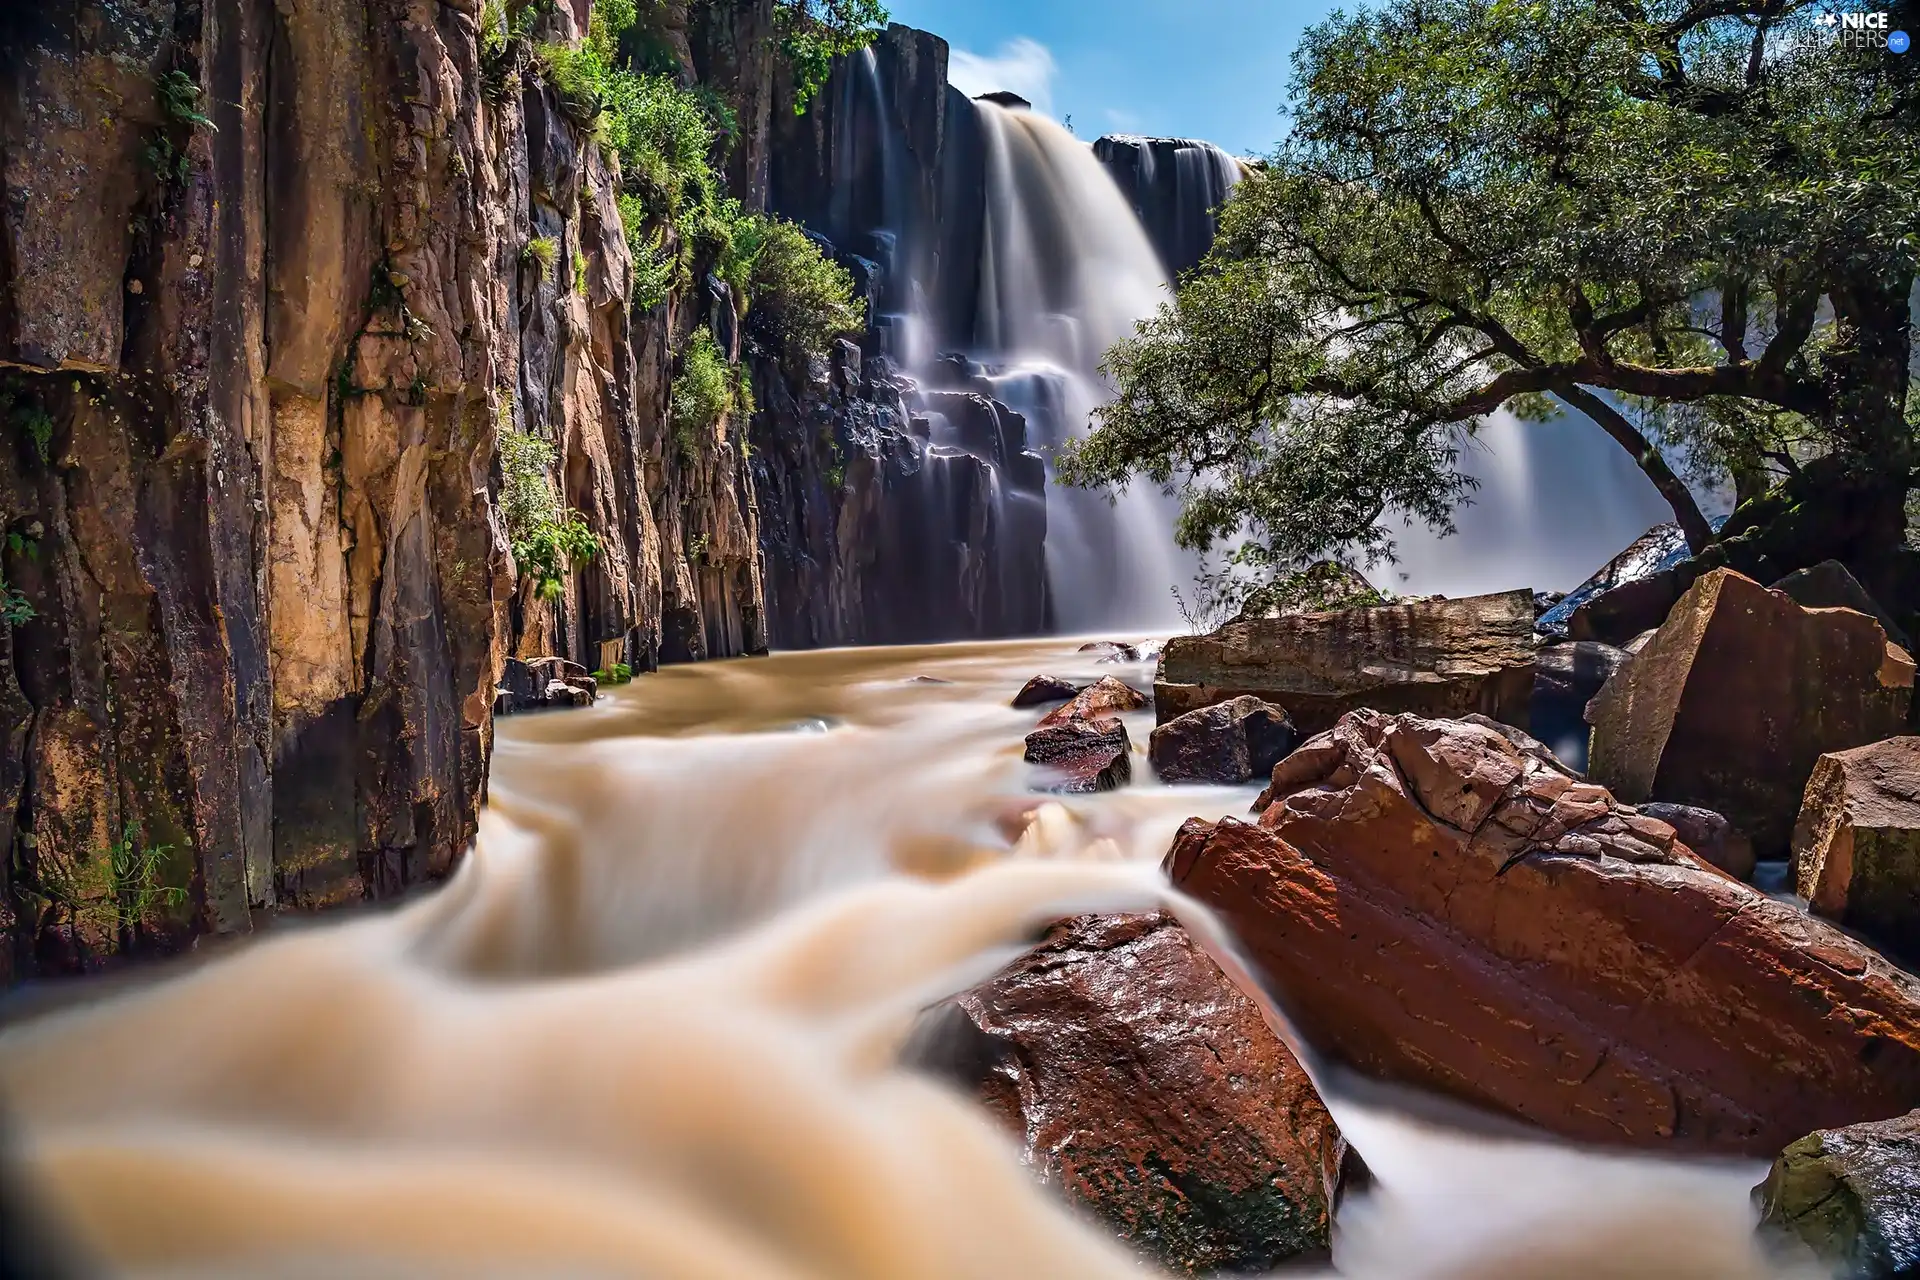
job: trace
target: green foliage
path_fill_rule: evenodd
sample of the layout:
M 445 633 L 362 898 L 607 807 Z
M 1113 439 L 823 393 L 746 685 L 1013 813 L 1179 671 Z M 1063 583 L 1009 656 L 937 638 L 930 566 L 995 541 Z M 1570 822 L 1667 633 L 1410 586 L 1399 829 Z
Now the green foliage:
M 156 82 L 163 108 L 168 118 L 175 123 L 191 127 L 203 127 L 211 131 L 218 131 L 213 122 L 200 111 L 200 86 L 184 72 L 176 69 L 167 73 Z
M 704 443 L 710 443 L 721 418 L 735 407 L 737 391 L 725 355 L 709 329 L 704 325 L 695 329 L 681 357 L 681 370 L 671 386 L 671 421 L 675 439 L 684 455 L 696 456 Z
M 130 821 L 105 850 L 98 850 L 87 860 L 85 876 L 76 876 L 68 869 L 41 869 L 36 889 L 44 898 L 65 908 L 76 923 L 88 922 L 105 931 L 123 935 L 144 921 L 155 906 L 182 906 L 189 900 L 187 888 L 163 883 L 166 858 L 174 846 L 160 845 L 144 848 L 139 846 L 137 825 Z
M 516 431 L 508 427 L 497 432 L 502 476 L 500 501 L 502 514 L 518 571 L 533 578 L 541 598 L 554 599 L 564 588 L 564 575 L 597 554 L 598 542 L 578 512 L 562 509 L 549 476 L 558 456 L 552 442 L 533 433 Z M 510 422 L 511 409 L 503 402 L 503 420 Z
M 1913 84 L 1894 57 L 1850 53 L 1813 27 L 1814 9 L 1694 0 L 1619 5 L 1601 0 L 1395 0 L 1358 18 L 1338 15 L 1308 33 L 1296 55 L 1289 138 L 1228 202 L 1214 251 L 1163 310 L 1106 359 L 1120 394 L 1060 469 L 1071 482 L 1111 486 L 1138 476 L 1183 490 L 1179 540 L 1201 549 L 1251 533 L 1236 567 L 1278 580 L 1328 555 L 1385 558 L 1401 514 L 1445 532 L 1472 487 L 1457 465 L 1464 438 L 1502 406 L 1534 417 L 1564 407 L 1589 415 L 1634 456 L 1698 545 L 1712 534 L 1657 446 L 1665 441 L 1715 471 L 1789 470 L 1810 452 L 1844 452 L 1898 485 L 1914 466 L 1906 321 L 1920 239 L 1920 157 L 1912 145 Z
M 0 418 L 32 443 L 35 455 L 42 465 L 50 465 L 52 439 L 56 425 L 53 418 L 41 404 L 25 396 L 16 383 L 0 386 Z
M 189 158 L 177 137 L 201 128 L 217 132 L 216 126 L 200 109 L 201 89 L 192 77 L 176 68 L 156 79 L 155 85 L 161 108 L 162 123 L 142 148 L 142 156 L 150 169 L 167 184 L 184 181 L 189 170 Z
M 888 22 L 888 12 L 879 0 L 779 0 L 775 12 L 775 34 L 793 73 L 795 113 L 802 114 L 830 75 L 832 59 L 864 48 Z
M 865 302 L 854 297 L 854 280 L 843 267 L 826 257 L 798 225 L 776 217 L 754 215 L 736 235 L 736 253 L 746 261 L 745 284 L 738 292 L 749 301 L 745 319 L 748 329 L 794 355 L 822 352 L 835 337 L 860 331 L 865 323 Z
M 554 237 L 538 236 L 529 239 L 523 247 L 520 257 L 523 264 L 536 267 L 544 274 L 550 274 L 557 260 L 558 244 Z
M 638 196 L 623 192 L 616 198 L 632 260 L 632 305 L 642 312 L 649 312 L 666 300 L 676 280 L 678 269 L 677 259 L 664 251 L 665 227 L 656 226 L 649 230 L 644 204 Z
M 625 663 L 616 663 L 609 669 L 599 669 L 592 673 L 596 683 L 602 686 L 630 682 L 632 678 L 631 666 Z
M 587 266 L 585 257 L 581 250 L 576 246 L 572 253 L 572 275 L 574 291 L 582 297 L 586 296 L 588 291 Z

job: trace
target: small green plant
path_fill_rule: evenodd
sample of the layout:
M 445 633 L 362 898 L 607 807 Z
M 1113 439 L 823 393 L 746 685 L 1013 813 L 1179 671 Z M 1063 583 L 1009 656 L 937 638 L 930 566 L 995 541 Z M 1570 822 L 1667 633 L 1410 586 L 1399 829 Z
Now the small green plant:
M 104 850 L 96 850 L 86 863 L 87 874 L 84 881 L 66 867 L 39 869 L 35 891 L 47 900 L 65 908 L 76 923 L 88 922 L 105 931 L 123 935 L 144 921 L 156 905 L 179 906 L 189 901 L 186 887 L 162 883 L 166 858 L 174 846 L 164 844 L 143 848 L 139 845 L 137 824 L 129 821 Z
M 520 257 L 522 264 L 536 267 L 544 274 L 550 274 L 557 260 L 558 246 L 554 238 L 546 236 L 538 236 L 529 239 L 523 247 Z
M 51 447 L 55 426 L 54 418 L 40 405 L 30 401 L 22 401 L 16 385 L 0 387 L 0 415 L 32 442 L 36 456 L 44 466 L 51 462 Z
M 695 329 L 682 356 L 680 374 L 674 379 L 671 389 L 671 419 L 675 439 L 684 454 L 694 457 L 703 441 L 710 441 L 722 417 L 734 407 L 736 393 L 734 380 L 724 353 L 708 328 L 703 325 Z
M 501 507 L 514 559 L 521 573 L 533 577 L 540 598 L 555 599 L 564 588 L 564 575 L 597 554 L 598 542 L 578 512 L 561 509 L 549 475 L 557 457 L 553 443 L 532 433 L 507 430 L 498 432 L 502 474 Z M 510 407 L 502 417 L 510 422 Z
M 616 662 L 609 668 L 596 670 L 592 675 L 599 685 L 620 684 L 630 682 L 632 675 L 630 664 Z
M 0 576 L 0 621 L 4 621 L 9 627 L 18 626 L 37 617 L 37 612 L 22 591 Z
M 189 158 L 183 146 L 176 142 L 176 135 L 202 128 L 217 132 L 216 124 L 200 110 L 201 89 L 193 78 L 183 71 L 175 69 L 158 78 L 155 83 L 163 118 L 162 123 L 142 149 L 142 156 L 151 170 L 166 183 L 183 182 L 189 170 Z
M 688 550 L 690 559 L 696 563 L 705 563 L 711 544 L 710 535 L 703 531 L 695 534 L 689 539 Z
M 585 257 L 581 250 L 577 247 L 572 252 L 572 275 L 574 291 L 580 296 L 585 297 L 588 292 L 587 265 Z
M 598 550 L 597 540 L 577 511 L 568 511 L 560 520 L 539 525 L 525 538 L 514 542 L 512 550 L 522 573 L 533 575 L 538 593 L 542 599 L 556 599 L 564 590 L 564 575 L 588 561 Z

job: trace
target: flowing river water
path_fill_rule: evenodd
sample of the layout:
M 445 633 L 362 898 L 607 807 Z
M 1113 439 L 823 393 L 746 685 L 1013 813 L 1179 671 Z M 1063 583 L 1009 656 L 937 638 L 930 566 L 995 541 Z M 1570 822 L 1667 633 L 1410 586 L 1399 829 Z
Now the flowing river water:
M 392 911 L 278 926 L 262 941 L 14 1025 L 0 1035 L 0 1077 L 19 1174 L 61 1239 L 106 1271 L 134 1274 L 978 1278 L 1141 1276 L 1141 1264 L 1022 1169 L 1013 1144 L 971 1101 L 897 1065 L 896 1051 L 925 1006 L 992 974 L 1062 914 L 1170 905 L 1244 984 L 1251 982 L 1208 915 L 1167 890 L 1157 865 L 1181 819 L 1244 812 L 1253 788 L 1164 788 L 1138 757 L 1135 786 L 1104 795 L 1053 800 L 1035 794 L 1019 745 L 1038 714 L 1006 705 L 1030 674 L 1151 680 L 1150 664 L 1110 666 L 1066 639 L 931 647 L 824 651 L 673 668 L 612 691 L 591 709 L 503 721 L 479 844 L 448 884 Z M 1333 1262 L 1343 1274 L 1377 1277 L 1734 1277 L 1785 1274 L 1754 1245 L 1751 1165 L 1666 1164 L 1460 1130 L 1409 1098 L 1347 1081 L 1299 1046 L 1377 1186 L 1342 1208 Z M 1151 712 L 1128 718 L 1136 745 L 1145 742 Z

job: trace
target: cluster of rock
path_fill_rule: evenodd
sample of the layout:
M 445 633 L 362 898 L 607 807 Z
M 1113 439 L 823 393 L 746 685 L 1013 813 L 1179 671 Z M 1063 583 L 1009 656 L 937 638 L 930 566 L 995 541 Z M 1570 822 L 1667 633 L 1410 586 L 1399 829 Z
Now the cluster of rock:
M 1248 994 L 1277 1005 L 1320 1062 L 1451 1099 L 1579 1143 L 1776 1159 L 1757 1196 L 1767 1223 L 1864 1276 L 1908 1275 L 1920 1266 L 1920 982 L 1896 963 L 1920 956 L 1920 736 L 1907 736 L 1916 668 L 1864 592 L 1836 564 L 1770 588 L 1724 567 L 1695 576 L 1654 629 L 1618 646 L 1590 637 L 1535 646 L 1528 593 L 1251 620 L 1166 645 L 1156 682 L 1152 764 L 1163 781 L 1267 779 L 1252 820 L 1188 821 L 1165 859 L 1170 880 L 1230 926 L 1263 989 L 1241 992 L 1170 918 L 1087 918 L 1067 923 L 1038 951 L 947 1008 L 944 1066 L 1022 1135 L 1031 1164 L 1159 1262 L 1184 1270 L 1263 1268 L 1324 1249 L 1346 1159 L 1305 1068 L 1258 1018 Z M 1563 724 L 1570 706 L 1591 736 L 1591 771 L 1583 773 L 1526 730 L 1543 705 Z M 1048 719 L 1087 738 L 1104 731 L 1102 683 L 1079 690 Z M 1748 884 L 1761 862 L 1789 866 L 1800 899 Z M 1608 610 L 1603 591 L 1587 593 L 1569 612 Z
M 1081 688 L 1057 677 L 1039 676 L 1028 682 L 1014 699 L 1014 707 L 1030 707 L 1064 697 L 1063 704 L 1046 713 L 1025 739 L 1024 759 L 1044 768 L 1044 789 L 1061 793 L 1085 793 L 1117 789 L 1131 780 L 1133 746 L 1120 714 L 1145 708 L 1147 697 L 1114 676 L 1105 676 Z
M 559 657 L 548 656 L 526 660 L 508 659 L 504 664 L 501 678 L 496 686 L 493 713 L 497 716 L 544 709 L 591 706 L 598 697 L 598 682 L 581 665 Z

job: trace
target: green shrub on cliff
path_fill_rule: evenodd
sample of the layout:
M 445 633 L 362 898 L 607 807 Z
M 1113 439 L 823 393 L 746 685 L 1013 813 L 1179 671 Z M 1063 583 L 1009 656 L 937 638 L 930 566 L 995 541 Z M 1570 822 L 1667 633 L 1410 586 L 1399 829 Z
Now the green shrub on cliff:
M 671 386 L 671 419 L 675 440 L 684 454 L 696 454 L 701 444 L 710 439 L 721 418 L 735 407 L 736 388 L 726 354 L 704 324 L 693 331 L 681 359 L 681 371 Z
M 770 340 L 785 352 L 796 356 L 823 351 L 836 335 L 860 332 L 865 323 L 865 301 L 854 297 L 854 280 L 844 268 L 827 257 L 797 224 L 775 217 L 756 216 L 738 238 L 749 242 L 747 284 L 743 292 L 749 302 L 745 321 L 750 332 Z
M 578 512 L 561 508 L 550 477 L 557 458 L 555 446 L 545 438 L 504 425 L 497 435 L 502 476 L 500 507 L 519 574 L 532 577 L 541 598 L 553 599 L 563 591 L 565 574 L 590 559 L 598 550 L 597 541 Z M 502 423 L 511 422 L 511 411 L 503 402 Z
M 826 83 L 834 57 L 855 52 L 867 45 L 888 22 L 889 14 L 879 0 L 780 0 L 775 9 L 775 29 L 782 52 L 792 69 L 795 114 L 803 114 L 819 89 Z

